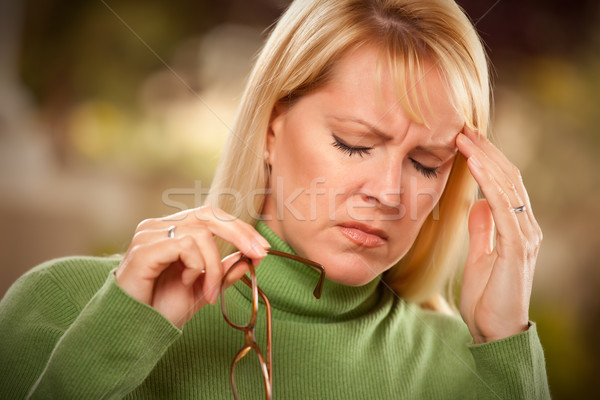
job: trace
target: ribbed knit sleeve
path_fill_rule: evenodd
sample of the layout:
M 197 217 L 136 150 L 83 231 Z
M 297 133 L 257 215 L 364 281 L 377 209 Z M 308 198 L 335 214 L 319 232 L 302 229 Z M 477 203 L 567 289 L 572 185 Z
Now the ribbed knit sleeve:
M 70 268 L 62 268 L 43 268 L 23 276 L 10 290 L 0 304 L 0 377 L 0 393 L 2 398 L 74 398 L 87 399 L 120 397 L 132 390 L 143 381 L 169 346 L 181 335 L 181 331 L 152 308 L 128 296 L 116 283 L 113 272 L 104 270 L 105 281 L 98 290 L 94 286 L 93 273 L 79 274 L 88 280 L 79 282 L 78 292 L 73 291 L 73 278 L 70 292 L 64 292 L 61 283 L 64 278 L 55 274 L 68 272 Z M 85 305 L 77 304 L 86 296 L 80 294 L 93 289 L 97 291 Z M 75 263 L 81 269 L 86 268 L 86 262 L 79 261 Z
M 477 345 L 470 345 L 469 349 L 474 359 L 478 377 L 476 381 L 478 397 L 480 399 L 550 399 L 549 389 L 546 374 L 544 355 L 542 347 L 538 337 L 535 325 L 532 321 L 527 331 L 499 340 Z

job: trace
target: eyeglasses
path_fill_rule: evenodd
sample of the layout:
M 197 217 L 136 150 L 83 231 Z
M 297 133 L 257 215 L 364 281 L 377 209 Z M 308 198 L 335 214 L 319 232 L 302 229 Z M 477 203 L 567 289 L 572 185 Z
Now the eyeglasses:
M 234 372 L 237 363 L 253 349 L 258 357 L 264 382 L 266 400 L 272 400 L 272 370 L 271 341 L 272 337 L 271 326 L 271 308 L 269 300 L 257 284 L 256 274 L 250 258 L 243 254 L 238 259 L 224 275 L 221 286 L 221 308 L 224 319 L 231 327 L 244 332 L 245 342 L 233 359 L 230 369 L 230 377 L 234 398 L 238 400 L 238 394 L 235 383 Z M 244 274 L 240 280 L 252 289 L 252 313 L 246 317 L 246 323 L 239 324 L 233 321 L 233 310 L 227 308 L 225 301 L 225 291 L 227 279 L 234 270 L 245 267 L 249 269 L 250 277 Z M 258 309 L 258 296 L 264 301 L 266 309 L 266 320 L 267 324 L 266 331 L 267 338 L 266 351 L 266 360 L 256 342 L 255 331 L 255 325 Z M 286 258 L 300 262 L 320 273 L 318 282 L 313 292 L 316 299 L 320 298 L 325 278 L 325 270 L 322 265 L 304 258 L 274 250 L 267 250 L 267 254 Z

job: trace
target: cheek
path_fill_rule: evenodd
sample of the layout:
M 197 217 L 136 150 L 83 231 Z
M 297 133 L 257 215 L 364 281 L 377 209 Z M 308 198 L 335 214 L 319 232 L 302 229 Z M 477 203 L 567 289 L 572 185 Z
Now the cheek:
M 288 126 L 282 139 L 277 145 L 278 159 L 274 173 L 285 178 L 286 191 L 301 188 L 309 189 L 316 184 L 322 187 L 335 187 L 342 183 L 347 178 L 348 170 L 340 165 L 339 158 L 331 145 L 331 139 L 327 133 L 315 127 L 308 125 L 300 124 L 293 126 Z
M 310 154 L 303 146 L 301 135 L 293 130 L 287 130 L 285 136 L 278 141 L 277 152 L 277 161 L 274 166 L 274 172 L 284 177 L 297 176 L 302 176 L 303 166 Z
M 429 179 L 424 177 L 410 176 L 404 187 L 404 204 L 409 218 L 413 221 L 423 221 L 436 206 L 444 190 L 446 180 L 441 178 Z
M 331 208 L 329 203 L 332 183 L 339 178 L 336 168 L 340 169 L 332 159 L 328 138 L 314 126 L 298 121 L 298 123 L 289 123 L 277 143 L 276 150 L 276 159 L 273 165 L 272 172 L 274 178 L 272 182 L 274 194 L 272 199 L 276 204 L 278 210 L 282 209 L 285 214 L 284 225 L 298 227 L 301 222 L 321 220 L 326 220 Z

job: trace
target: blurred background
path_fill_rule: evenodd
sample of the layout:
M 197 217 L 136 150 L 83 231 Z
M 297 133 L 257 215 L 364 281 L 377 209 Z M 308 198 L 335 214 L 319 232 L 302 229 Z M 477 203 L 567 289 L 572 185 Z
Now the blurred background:
M 207 189 L 234 115 L 246 75 L 268 29 L 289 2 L 284 0 L 183 0 L 179 1 L 87 0 L 1 0 L 0 5 L 0 219 L 3 228 L 0 232 L 0 298 L 19 275 L 48 258 L 78 254 L 106 255 L 125 251 L 137 223 L 144 218 L 164 215 L 201 204 L 203 189 Z M 530 317 L 536 321 L 546 353 L 551 390 L 555 399 L 599 398 L 600 345 L 597 339 L 600 328 L 600 239 L 600 167 L 597 159 L 600 154 L 600 6 L 598 1 L 537 0 L 461 0 L 461 4 L 475 23 L 487 46 L 494 69 L 496 107 L 493 127 L 498 145 L 521 170 L 545 238 L 538 262 Z

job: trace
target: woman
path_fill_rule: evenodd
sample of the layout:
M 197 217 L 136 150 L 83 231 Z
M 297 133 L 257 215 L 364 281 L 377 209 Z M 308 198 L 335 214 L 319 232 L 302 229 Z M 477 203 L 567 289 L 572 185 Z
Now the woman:
M 241 251 L 256 267 L 256 281 L 271 302 L 273 331 L 273 364 L 267 368 L 246 357 L 235 366 L 235 385 L 241 394 L 262 399 L 267 391 L 260 375 L 272 383 L 273 398 L 361 399 L 366 398 L 549 398 L 542 350 L 533 324 L 527 320 L 534 265 L 542 236 L 517 169 L 488 141 L 489 87 L 485 53 L 472 25 L 456 4 L 443 0 L 298 0 L 290 6 L 271 34 L 251 73 L 233 130 L 205 207 L 141 222 L 123 259 L 68 258 L 40 266 L 19 279 L 0 305 L 3 391 L 8 397 L 113 398 L 231 398 L 230 363 L 245 336 L 225 323 L 216 302 L 222 302 L 221 285 L 229 286 L 235 311 L 251 309 L 249 292 L 239 281 L 243 268 L 223 276 L 239 260 Z M 310 296 L 318 275 L 286 258 L 267 255 L 267 249 L 292 253 L 324 265 L 327 278 L 320 301 Z M 454 315 L 443 296 L 468 244 L 460 301 L 461 319 Z M 255 326 L 259 345 L 264 350 L 265 316 L 260 312 Z M 474 202 L 478 182 L 485 199 Z

